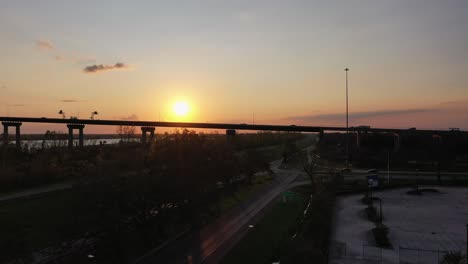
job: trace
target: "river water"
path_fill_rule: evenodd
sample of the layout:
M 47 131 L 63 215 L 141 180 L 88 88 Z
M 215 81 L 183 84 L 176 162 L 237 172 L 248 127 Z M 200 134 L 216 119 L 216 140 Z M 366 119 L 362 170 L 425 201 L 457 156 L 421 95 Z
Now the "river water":
M 52 146 L 60 147 L 64 147 L 68 146 L 68 140 L 22 140 L 21 143 L 22 147 L 27 146 L 30 148 L 42 148 L 42 146 L 47 147 L 54 147 Z M 118 138 L 105 138 L 103 139 L 85 139 L 84 141 L 84 145 L 87 146 L 106 144 L 117 144 L 122 140 Z M 78 139 L 74 139 L 74 144 L 76 147 L 79 143 Z M 16 141 L 12 140 L 14 141 L 9 141 L 9 144 L 16 144 Z M 135 138 L 131 141 L 133 142 L 137 142 L 140 140 Z

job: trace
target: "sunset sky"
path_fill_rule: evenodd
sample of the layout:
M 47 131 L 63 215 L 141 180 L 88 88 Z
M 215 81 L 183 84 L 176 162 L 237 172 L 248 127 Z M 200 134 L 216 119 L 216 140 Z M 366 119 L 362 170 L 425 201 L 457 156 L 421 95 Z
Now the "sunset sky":
M 345 68 L 349 67 L 349 97 L 351 125 L 368 125 L 382 127 L 446 129 L 450 127 L 468 128 L 468 0 L 425 0 L 259 1 L 248 0 L 175 1 L 127 1 L 1 0 L 0 5 L 0 116 L 59 117 L 57 111 L 62 110 L 69 116 L 89 118 L 92 111 L 99 111 L 95 118 L 176 121 L 252 123 L 254 113 L 256 123 L 311 125 L 345 125 Z M 176 116 L 173 104 L 185 102 L 189 109 L 185 116 Z M 24 133 L 41 133 L 47 128 L 43 125 L 24 125 Z M 114 132 L 114 128 L 93 127 L 89 132 Z

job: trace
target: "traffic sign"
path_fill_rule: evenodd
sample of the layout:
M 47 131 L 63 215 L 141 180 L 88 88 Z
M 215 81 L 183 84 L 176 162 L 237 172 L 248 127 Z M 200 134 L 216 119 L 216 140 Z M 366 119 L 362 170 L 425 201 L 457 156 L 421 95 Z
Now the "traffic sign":
M 374 188 L 379 186 L 379 184 L 378 175 L 376 174 L 372 174 L 367 176 L 368 187 L 370 188 Z

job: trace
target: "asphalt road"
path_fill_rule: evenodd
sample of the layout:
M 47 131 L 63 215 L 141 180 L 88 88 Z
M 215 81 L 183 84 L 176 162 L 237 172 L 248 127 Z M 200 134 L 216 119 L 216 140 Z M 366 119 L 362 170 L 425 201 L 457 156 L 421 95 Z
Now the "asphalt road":
M 72 188 L 72 184 L 70 183 L 56 183 L 58 184 L 54 184 L 37 187 L 19 191 L 8 193 L 0 194 L 0 203 L 18 199 L 35 197 L 35 196 L 47 194 L 48 193 Z
M 286 169 L 288 170 L 279 169 L 280 161 L 276 161 L 271 164 L 272 169 L 276 175 L 275 179 L 271 182 L 265 188 L 250 199 L 239 206 L 227 212 L 210 224 L 204 227 L 200 230 L 191 231 L 190 233 L 175 241 L 163 249 L 156 253 L 148 255 L 136 262 L 137 264 L 156 263 L 217 263 L 241 237 L 240 234 L 245 234 L 255 218 L 270 202 L 282 192 L 291 187 L 297 176 L 306 174 L 302 171 Z
M 437 172 L 426 172 L 404 171 L 391 171 L 387 175 L 387 171 L 379 171 L 378 174 L 380 179 L 384 179 L 386 180 L 388 176 L 392 179 L 404 179 L 419 180 L 417 179 L 424 180 L 437 180 Z M 468 180 L 468 172 L 440 172 L 441 180 L 450 180 L 454 179 L 459 180 Z M 365 180 L 367 175 L 368 175 L 367 171 L 363 170 L 353 170 L 352 173 L 348 173 L 343 176 L 347 180 Z M 317 174 L 324 175 L 328 173 L 325 171 L 317 171 Z

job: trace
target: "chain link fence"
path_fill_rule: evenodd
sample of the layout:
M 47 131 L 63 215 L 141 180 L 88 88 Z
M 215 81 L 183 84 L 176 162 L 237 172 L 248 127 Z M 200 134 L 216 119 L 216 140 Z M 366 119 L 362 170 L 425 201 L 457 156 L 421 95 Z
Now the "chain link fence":
M 330 254 L 329 263 L 332 264 L 382 264 L 382 249 L 374 245 L 362 244 L 362 248 L 361 252 L 357 254 L 355 253 L 351 253 L 348 249 L 346 243 L 336 241 L 331 243 L 330 250 Z
M 402 264 L 440 264 L 446 254 L 449 253 L 448 251 L 436 250 L 419 249 L 402 247 L 400 245 L 399 250 L 399 263 Z
M 383 263 L 382 248 L 376 246 L 363 243 L 361 247 L 353 247 L 353 251 L 349 249 L 347 244 L 342 242 L 334 241 L 330 244 L 329 264 L 379 264 Z M 445 255 L 452 251 L 436 249 L 438 250 L 414 248 L 399 246 L 392 250 L 395 257 L 391 257 L 391 263 L 408 264 L 440 264 L 444 259 Z M 389 256 L 387 251 L 386 258 L 390 257 Z M 465 252 L 456 250 L 455 252 Z M 358 250 L 362 248 L 362 250 Z

